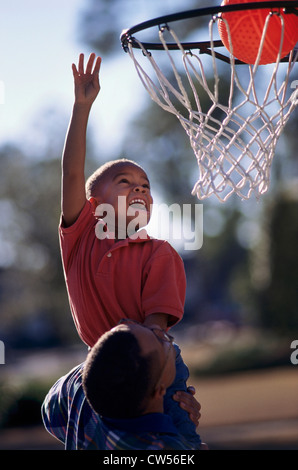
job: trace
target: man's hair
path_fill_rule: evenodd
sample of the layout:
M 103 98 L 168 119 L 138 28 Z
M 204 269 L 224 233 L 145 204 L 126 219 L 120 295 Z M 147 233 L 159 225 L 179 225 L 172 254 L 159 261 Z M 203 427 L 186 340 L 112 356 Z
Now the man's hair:
M 116 166 L 122 163 L 127 163 L 132 164 L 138 167 L 144 171 L 142 167 L 140 165 L 133 161 L 128 159 L 123 158 L 123 159 L 112 160 L 112 161 L 107 162 L 94 171 L 94 173 L 87 179 L 85 187 L 86 191 L 86 196 L 88 200 L 91 196 L 94 196 L 94 192 L 97 186 L 100 181 L 101 180 L 108 175 L 109 171 L 115 167 Z
M 93 409 L 101 416 L 113 418 L 130 418 L 140 416 L 146 407 L 147 402 L 153 390 L 156 379 L 156 367 L 154 367 L 154 362 L 158 361 L 157 352 L 146 356 L 142 356 L 140 347 L 138 342 L 134 335 L 129 331 L 117 330 L 111 330 L 100 338 L 89 354 L 86 361 L 83 374 L 83 389 L 88 400 Z

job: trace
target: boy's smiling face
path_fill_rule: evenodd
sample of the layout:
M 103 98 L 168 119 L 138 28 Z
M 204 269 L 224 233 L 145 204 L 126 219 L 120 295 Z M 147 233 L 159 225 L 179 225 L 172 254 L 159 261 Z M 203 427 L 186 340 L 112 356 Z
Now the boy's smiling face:
M 109 204 L 114 208 L 115 214 L 115 228 L 117 229 L 119 220 L 125 220 L 126 228 L 130 222 L 137 218 L 140 223 L 137 229 L 148 224 L 150 219 L 153 200 L 150 190 L 150 183 L 145 172 L 138 166 L 128 162 L 121 162 L 108 170 L 98 182 L 94 195 L 91 200 L 94 207 L 100 204 Z

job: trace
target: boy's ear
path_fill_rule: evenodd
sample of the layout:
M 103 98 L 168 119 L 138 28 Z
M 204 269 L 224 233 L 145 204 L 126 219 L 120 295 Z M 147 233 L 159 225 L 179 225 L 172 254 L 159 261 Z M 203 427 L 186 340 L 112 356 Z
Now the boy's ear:
M 91 203 L 94 213 L 96 209 L 96 208 L 99 204 L 99 202 L 95 197 L 91 197 L 90 196 L 89 201 Z
M 94 215 L 96 214 L 96 211 L 97 207 L 103 202 L 101 202 L 99 197 L 96 197 L 92 196 L 88 199 L 91 204 Z

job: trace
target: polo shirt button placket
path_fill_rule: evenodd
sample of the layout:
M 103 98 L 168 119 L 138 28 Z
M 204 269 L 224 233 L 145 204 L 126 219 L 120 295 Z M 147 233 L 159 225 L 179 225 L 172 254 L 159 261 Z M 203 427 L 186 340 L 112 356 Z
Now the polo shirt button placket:
M 109 252 L 107 255 L 107 256 L 109 259 L 112 255 L 113 254 Z

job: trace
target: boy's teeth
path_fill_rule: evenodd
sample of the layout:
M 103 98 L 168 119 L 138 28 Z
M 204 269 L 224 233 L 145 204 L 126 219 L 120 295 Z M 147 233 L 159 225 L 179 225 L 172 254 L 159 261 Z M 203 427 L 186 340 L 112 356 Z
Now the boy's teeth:
M 145 207 L 145 202 L 143 200 L 139 199 L 135 199 L 131 201 L 130 206 L 132 206 L 132 204 L 135 208 L 139 208 L 144 209 Z
M 132 204 L 139 203 L 143 205 L 145 205 L 145 202 L 143 200 L 137 199 L 133 199 L 135 200 L 131 201 L 130 206 Z

